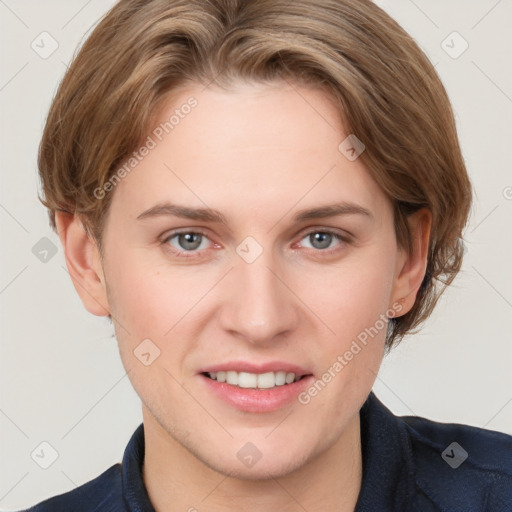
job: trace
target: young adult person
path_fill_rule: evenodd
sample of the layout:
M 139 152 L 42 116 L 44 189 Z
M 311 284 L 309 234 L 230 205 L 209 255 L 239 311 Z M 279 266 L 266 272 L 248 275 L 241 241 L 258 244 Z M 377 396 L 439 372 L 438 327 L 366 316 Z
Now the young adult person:
M 40 146 L 39 170 L 52 226 L 58 231 L 75 288 L 89 313 L 112 318 L 124 368 L 142 402 L 143 421 L 127 446 L 122 462 L 77 489 L 37 504 L 31 511 L 300 511 L 507 511 L 512 505 L 512 438 L 504 434 L 457 424 L 443 424 L 417 417 L 395 417 L 371 391 L 385 353 L 429 316 L 444 288 L 454 280 L 463 259 L 462 235 L 471 205 L 471 187 L 460 150 L 451 106 L 435 69 L 410 36 L 378 6 L 367 0 L 121 0 L 108 12 L 79 51 L 62 82 L 51 107 Z

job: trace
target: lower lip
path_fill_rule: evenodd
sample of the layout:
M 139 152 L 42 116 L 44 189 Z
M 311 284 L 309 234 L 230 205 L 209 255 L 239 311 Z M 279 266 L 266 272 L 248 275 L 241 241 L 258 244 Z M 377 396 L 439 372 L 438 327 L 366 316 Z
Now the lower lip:
M 259 413 L 276 411 L 288 405 L 297 399 L 298 394 L 305 390 L 313 382 L 313 376 L 309 375 L 304 377 L 298 381 L 290 384 L 287 384 L 268 389 L 259 389 L 243 388 L 214 380 L 200 374 L 200 377 L 211 392 L 212 392 L 218 397 L 232 406 L 242 411 Z

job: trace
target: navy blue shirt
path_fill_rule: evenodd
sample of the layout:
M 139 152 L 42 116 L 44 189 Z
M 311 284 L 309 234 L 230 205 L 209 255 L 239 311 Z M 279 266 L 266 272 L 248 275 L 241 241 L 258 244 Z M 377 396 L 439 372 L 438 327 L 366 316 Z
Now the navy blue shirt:
M 444 424 L 413 416 L 396 417 L 382 404 L 372 392 L 360 410 L 363 471 L 362 485 L 355 512 L 512 512 L 512 436 L 497 432 L 459 424 Z M 142 423 L 133 434 L 125 450 L 122 463 L 114 465 L 93 480 L 71 491 L 44 501 L 24 512 L 155 512 L 149 500 L 142 478 L 142 465 L 144 458 L 144 431 Z

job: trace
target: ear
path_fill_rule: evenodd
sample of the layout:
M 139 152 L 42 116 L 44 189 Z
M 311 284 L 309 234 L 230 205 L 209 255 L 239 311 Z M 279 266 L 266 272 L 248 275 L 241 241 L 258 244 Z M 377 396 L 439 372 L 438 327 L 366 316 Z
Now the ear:
M 56 212 L 55 217 L 59 237 L 63 247 L 68 270 L 75 288 L 85 307 L 91 313 L 98 316 L 108 316 L 110 312 L 107 296 L 101 257 L 95 241 L 88 235 L 79 216 L 64 212 Z
M 391 297 L 390 306 L 399 303 L 402 307 L 396 316 L 400 316 L 405 314 L 411 310 L 414 305 L 418 291 L 424 278 L 426 271 L 428 259 L 428 250 L 431 227 L 432 216 L 430 211 L 425 207 L 407 217 L 408 224 L 411 235 L 411 250 L 410 254 L 405 248 L 399 248 L 399 253 Z

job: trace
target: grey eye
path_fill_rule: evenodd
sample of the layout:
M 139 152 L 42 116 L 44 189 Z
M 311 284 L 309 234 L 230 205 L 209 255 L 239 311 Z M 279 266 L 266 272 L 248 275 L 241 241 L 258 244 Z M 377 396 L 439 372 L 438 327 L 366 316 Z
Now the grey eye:
M 180 249 L 188 251 L 192 251 L 197 249 L 200 247 L 203 237 L 201 233 L 188 232 L 186 233 L 180 233 L 173 236 L 168 240 L 177 239 L 178 243 L 178 249 Z
M 317 232 L 313 232 L 306 236 L 305 239 L 308 239 L 314 249 L 320 249 L 318 250 L 329 248 L 334 238 L 338 238 L 334 234 L 326 232 L 319 231 Z

